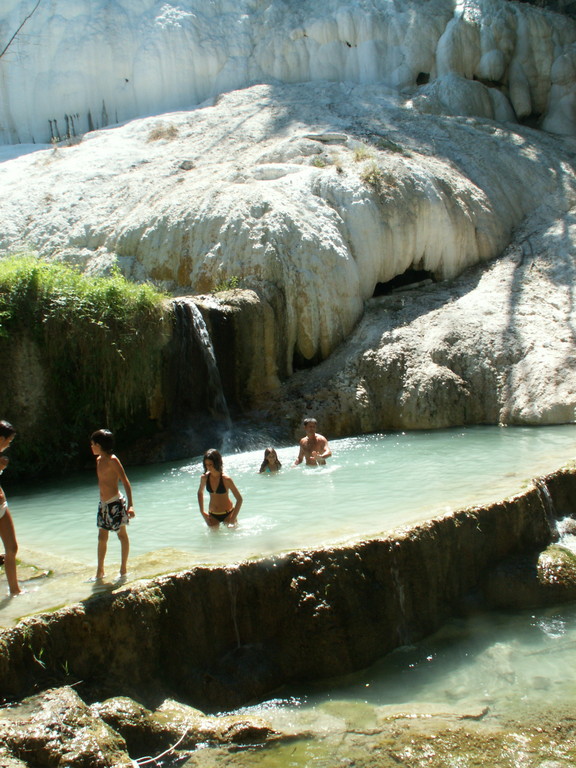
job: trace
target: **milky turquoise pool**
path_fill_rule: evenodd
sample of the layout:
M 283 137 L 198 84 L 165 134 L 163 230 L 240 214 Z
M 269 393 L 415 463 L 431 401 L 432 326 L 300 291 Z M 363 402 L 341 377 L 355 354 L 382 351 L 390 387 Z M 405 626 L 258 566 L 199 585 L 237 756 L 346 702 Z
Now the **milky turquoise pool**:
M 227 562 L 294 549 L 306 548 L 384 532 L 465 505 L 489 501 L 519 490 L 528 478 L 551 471 L 576 455 L 576 425 L 546 427 L 481 427 L 424 432 L 386 433 L 330 441 L 334 455 L 325 468 L 292 467 L 297 451 L 294 446 L 277 449 L 284 468 L 275 476 L 257 474 L 264 450 L 225 455 L 225 471 L 232 476 L 245 499 L 236 529 L 208 530 L 200 516 L 196 497 L 201 469 L 200 458 L 177 464 L 129 468 L 137 516 L 129 527 L 132 557 L 144 556 L 168 549 L 188 554 L 190 564 Z M 3 476 L 21 547 L 49 553 L 88 565 L 95 564 L 97 530 L 95 523 L 98 492 L 94 472 L 27 488 L 10 488 L 9 471 Z M 111 539 L 109 553 L 111 561 L 116 556 L 117 542 Z

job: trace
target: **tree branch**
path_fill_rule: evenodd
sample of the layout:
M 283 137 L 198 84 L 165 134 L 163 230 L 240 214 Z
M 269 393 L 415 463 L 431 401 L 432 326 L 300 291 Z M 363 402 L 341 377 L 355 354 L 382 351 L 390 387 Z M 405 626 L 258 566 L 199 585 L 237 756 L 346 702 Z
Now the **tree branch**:
M 0 58 L 2 58 L 9 48 L 26 23 L 30 19 L 37 9 L 42 1 L 43 0 L 37 0 L 36 4 L 32 10 L 24 19 L 18 27 L 6 45 L 0 53 Z

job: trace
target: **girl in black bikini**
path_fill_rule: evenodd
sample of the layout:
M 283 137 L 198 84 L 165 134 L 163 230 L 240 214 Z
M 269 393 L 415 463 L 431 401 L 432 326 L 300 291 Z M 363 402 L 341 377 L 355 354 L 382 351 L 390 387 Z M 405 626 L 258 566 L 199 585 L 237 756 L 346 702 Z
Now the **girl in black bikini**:
M 204 472 L 201 476 L 198 492 L 198 501 L 201 514 L 208 526 L 213 527 L 225 522 L 230 525 L 235 524 L 243 501 L 242 497 L 231 478 L 223 473 L 223 462 L 221 454 L 216 449 L 209 449 L 204 455 L 203 460 Z M 204 510 L 204 493 L 206 489 L 209 494 L 210 499 L 208 514 Z M 235 498 L 237 504 L 233 505 L 229 496 L 230 491 Z

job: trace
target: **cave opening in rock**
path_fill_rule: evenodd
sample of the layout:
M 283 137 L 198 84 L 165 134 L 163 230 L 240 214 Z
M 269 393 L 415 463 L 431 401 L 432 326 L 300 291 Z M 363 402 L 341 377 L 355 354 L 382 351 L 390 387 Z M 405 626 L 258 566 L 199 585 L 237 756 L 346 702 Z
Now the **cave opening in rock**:
M 406 289 L 410 287 L 416 287 L 424 282 L 435 282 L 433 273 L 426 270 L 419 270 L 410 268 L 403 273 L 384 283 L 380 282 L 376 284 L 372 297 L 387 295 L 399 289 Z
M 294 372 L 301 370 L 311 369 L 317 365 L 321 362 L 321 358 L 318 354 L 311 358 L 307 358 L 302 355 L 299 351 L 295 350 L 293 355 L 292 366 Z

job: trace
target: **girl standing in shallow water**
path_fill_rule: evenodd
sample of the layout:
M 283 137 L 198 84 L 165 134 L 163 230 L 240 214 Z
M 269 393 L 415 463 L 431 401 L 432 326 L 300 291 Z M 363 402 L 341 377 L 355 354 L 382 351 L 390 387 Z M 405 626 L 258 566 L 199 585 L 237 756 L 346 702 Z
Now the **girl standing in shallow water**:
M 198 501 L 201 515 L 209 527 L 214 527 L 224 522 L 230 525 L 235 524 L 243 501 L 242 497 L 231 478 L 223 473 L 223 462 L 221 454 L 216 449 L 209 449 L 204 455 L 203 460 L 204 474 L 202 474 L 198 491 Z M 210 498 L 208 514 L 204 510 L 204 493 L 206 489 L 209 494 Z M 229 496 L 230 491 L 235 498 L 237 504 L 233 505 Z
M 5 549 L 4 562 L 5 571 L 11 595 L 16 595 L 21 593 L 17 577 L 16 555 L 18 550 L 18 546 L 13 522 L 3 490 L 0 486 L 0 535 Z M 0 474 L 8 464 L 8 458 L 2 454 L 9 446 L 16 434 L 14 427 L 8 421 L 0 421 Z

